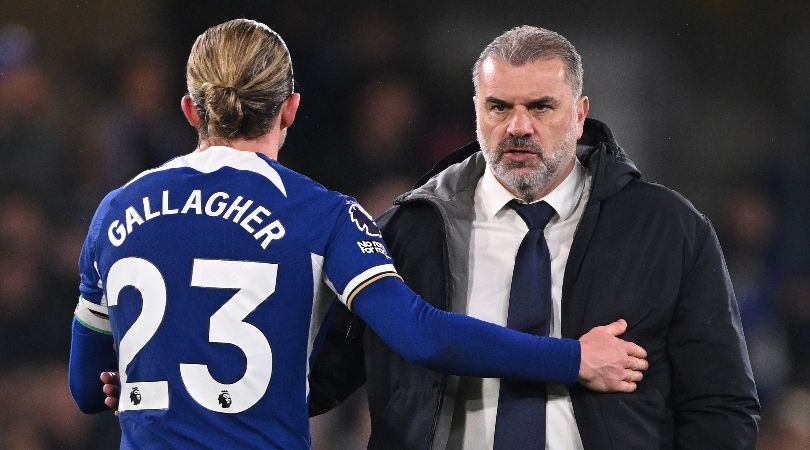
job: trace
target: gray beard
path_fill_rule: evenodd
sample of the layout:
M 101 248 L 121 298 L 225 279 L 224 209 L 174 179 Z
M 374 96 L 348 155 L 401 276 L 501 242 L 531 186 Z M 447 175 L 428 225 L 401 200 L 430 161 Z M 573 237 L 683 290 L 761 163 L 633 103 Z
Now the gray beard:
M 495 176 L 513 190 L 527 203 L 534 201 L 537 195 L 545 189 L 555 178 L 570 160 L 570 155 L 575 154 L 576 142 L 576 127 L 570 131 L 553 151 L 550 156 L 546 157 L 542 147 L 537 143 L 528 138 L 510 136 L 500 142 L 493 151 L 489 146 L 477 128 L 477 137 L 483 151 L 484 158 Z M 536 153 L 539 161 L 523 162 L 508 161 L 503 158 L 506 149 L 515 147 L 526 148 Z M 534 169 L 527 172 L 518 172 L 517 169 L 528 169 Z

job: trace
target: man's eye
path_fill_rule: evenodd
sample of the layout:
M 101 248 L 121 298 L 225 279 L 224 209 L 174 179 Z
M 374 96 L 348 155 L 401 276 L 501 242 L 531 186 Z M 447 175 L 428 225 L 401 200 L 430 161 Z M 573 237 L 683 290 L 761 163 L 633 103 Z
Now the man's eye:
M 506 106 L 501 104 L 494 104 L 490 107 L 491 111 L 499 112 L 502 112 L 506 110 Z

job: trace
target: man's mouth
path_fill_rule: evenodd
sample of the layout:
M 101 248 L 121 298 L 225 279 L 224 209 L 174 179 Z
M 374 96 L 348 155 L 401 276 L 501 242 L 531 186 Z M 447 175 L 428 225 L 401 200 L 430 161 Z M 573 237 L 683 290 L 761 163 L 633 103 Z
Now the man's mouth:
M 505 149 L 503 153 L 506 154 L 518 156 L 529 156 L 542 154 L 539 150 L 531 147 L 511 147 L 506 149 Z
M 511 148 L 505 150 L 505 153 L 516 153 L 531 154 L 535 154 L 537 153 L 533 150 L 528 148 Z
M 503 158 L 509 161 L 516 162 L 527 162 L 536 160 L 538 156 L 538 153 L 530 149 L 522 148 L 512 148 L 504 151 L 502 155 Z

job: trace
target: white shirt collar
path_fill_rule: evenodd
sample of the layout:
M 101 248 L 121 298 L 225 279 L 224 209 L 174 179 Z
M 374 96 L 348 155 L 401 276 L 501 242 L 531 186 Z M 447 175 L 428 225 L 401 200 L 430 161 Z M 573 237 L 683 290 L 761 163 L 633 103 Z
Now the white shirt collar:
M 561 220 L 567 219 L 574 211 L 584 188 L 585 170 L 577 158 L 574 168 L 563 181 L 551 193 L 536 201 L 547 201 L 557 212 Z M 480 184 L 478 194 L 480 198 L 483 211 L 490 220 L 506 207 L 507 203 L 516 198 L 497 179 L 491 171 L 488 164 Z

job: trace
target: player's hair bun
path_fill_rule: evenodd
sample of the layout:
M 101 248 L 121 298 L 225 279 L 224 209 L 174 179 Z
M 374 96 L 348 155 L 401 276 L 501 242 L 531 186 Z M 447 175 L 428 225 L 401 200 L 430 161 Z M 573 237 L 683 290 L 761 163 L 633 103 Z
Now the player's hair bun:
M 221 86 L 206 82 L 202 84 L 201 88 L 203 95 L 209 135 L 230 138 L 236 136 L 240 129 L 244 116 L 242 101 L 237 88 L 230 86 Z
M 279 35 L 263 24 L 245 19 L 236 19 L 210 28 L 197 38 L 188 59 L 186 74 L 188 92 L 196 107 L 201 119 L 198 131 L 201 138 L 248 139 L 256 138 L 267 132 L 278 114 L 280 106 L 293 92 L 294 85 L 292 65 L 288 49 Z

